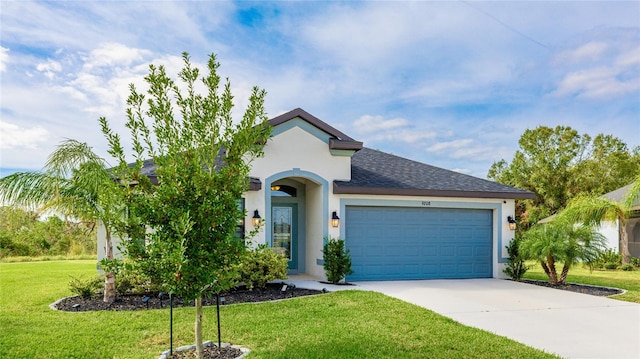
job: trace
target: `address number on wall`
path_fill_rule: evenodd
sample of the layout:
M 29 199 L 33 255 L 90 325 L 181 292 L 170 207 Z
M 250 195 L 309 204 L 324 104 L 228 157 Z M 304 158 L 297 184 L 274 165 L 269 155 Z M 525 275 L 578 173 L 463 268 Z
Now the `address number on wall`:
M 431 206 L 431 201 L 422 201 L 421 204 L 422 202 L 422 206 Z

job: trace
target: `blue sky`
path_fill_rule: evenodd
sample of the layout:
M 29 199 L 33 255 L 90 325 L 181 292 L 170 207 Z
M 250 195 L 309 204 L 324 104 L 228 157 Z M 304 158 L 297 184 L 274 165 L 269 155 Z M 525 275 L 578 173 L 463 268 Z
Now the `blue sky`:
M 321 2 L 299 1 L 275 2 L 144 1 L 126 2 L 52 2 L 2 1 L 0 8 L 0 156 L 0 177 L 17 170 L 39 170 L 61 139 L 71 138 L 87 142 L 106 158 L 106 144 L 96 120 L 103 115 L 124 135 L 124 106 L 130 82 L 140 86 L 150 63 L 163 64 L 174 75 L 181 64 L 180 54 L 187 50 L 196 64 L 203 64 L 211 51 L 217 54 L 221 64 L 220 73 L 230 79 L 239 115 L 246 104 L 252 85 L 267 89 L 266 105 L 270 118 L 300 107 L 372 148 L 483 178 L 493 162 L 512 159 L 520 136 L 528 127 L 565 125 L 592 136 L 602 133 L 616 135 L 632 148 L 640 145 L 640 2 L 583 1 L 575 2 L 487 2 L 465 1 L 431 2 Z

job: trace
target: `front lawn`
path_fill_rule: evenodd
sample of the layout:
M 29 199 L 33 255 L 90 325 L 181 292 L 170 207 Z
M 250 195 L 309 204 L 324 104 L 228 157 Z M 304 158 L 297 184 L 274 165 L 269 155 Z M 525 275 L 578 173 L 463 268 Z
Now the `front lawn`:
M 613 270 L 591 270 L 580 265 L 571 268 L 567 278 L 567 282 L 619 288 L 627 290 L 626 294 L 612 296 L 611 298 L 632 302 L 640 303 L 640 270 L 629 271 Z M 548 280 L 548 278 L 542 269 L 539 263 L 527 262 L 530 267 L 523 278 L 542 280 Z M 559 268 L 562 268 L 560 263 Z
M 222 308 L 223 341 L 245 345 L 252 350 L 250 358 L 462 358 L 551 358 L 555 357 L 502 337 L 465 326 L 427 310 L 377 293 L 357 291 L 347 291 L 272 303 L 230 305 Z M 156 358 L 169 344 L 169 309 L 129 312 L 86 312 L 74 313 L 54 311 L 47 306 L 58 299 L 70 295 L 67 285 L 71 276 L 95 274 L 95 261 L 62 261 L 0 264 L 0 358 Z M 179 308 L 174 310 L 174 347 L 193 343 L 193 308 Z M 204 338 L 216 340 L 215 308 L 205 308 Z

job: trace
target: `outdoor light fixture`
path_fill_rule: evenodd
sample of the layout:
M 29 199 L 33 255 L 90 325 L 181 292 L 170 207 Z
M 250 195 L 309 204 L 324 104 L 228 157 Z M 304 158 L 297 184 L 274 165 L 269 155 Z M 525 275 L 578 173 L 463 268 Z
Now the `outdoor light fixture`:
M 517 222 L 516 221 L 512 216 L 508 216 L 507 218 L 508 226 L 510 230 L 515 230 L 517 226 Z
M 280 190 L 280 186 L 278 185 L 274 185 L 270 187 L 272 191 L 278 191 Z
M 162 301 L 164 297 L 164 293 L 162 292 L 161 291 L 158 295 L 158 298 L 160 302 L 160 306 L 162 309 L 163 304 Z
M 255 227 L 259 226 L 261 219 L 261 215 L 260 217 L 258 209 L 256 209 L 252 218 L 252 222 L 254 226 Z
M 332 227 L 336 228 L 338 227 L 340 222 L 340 218 L 338 216 L 336 211 L 333 211 L 331 219 L 331 223 Z
M 146 308 L 149 309 L 149 303 L 150 297 L 147 296 L 143 298 L 142 301 L 142 302 L 146 304 Z
M 78 303 L 77 303 L 73 305 L 72 304 L 72 308 L 74 308 L 76 312 L 79 311 L 79 307 L 82 306 Z

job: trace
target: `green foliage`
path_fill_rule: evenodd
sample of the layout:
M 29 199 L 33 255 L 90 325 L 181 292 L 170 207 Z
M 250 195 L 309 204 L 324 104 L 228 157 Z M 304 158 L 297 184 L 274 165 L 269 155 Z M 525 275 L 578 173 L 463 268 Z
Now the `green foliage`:
M 332 283 L 338 283 L 348 275 L 352 274 L 354 272 L 351 268 L 351 260 L 349 250 L 345 248 L 344 240 L 337 238 L 336 239 L 328 238 L 322 250 L 324 263 L 324 268 L 328 281 Z
M 38 214 L 34 212 L 11 207 L 0 207 L 0 258 L 19 256 L 46 256 L 91 254 L 96 253 L 95 233 L 93 223 L 65 221 L 55 216 L 51 216 L 44 220 L 40 220 Z
M 118 294 L 140 294 L 158 292 L 163 291 L 162 283 L 139 270 L 137 267 L 129 265 L 124 265 L 117 273 L 116 290 Z
M 600 134 L 593 138 L 586 134 L 581 135 L 571 127 L 559 126 L 552 128 L 541 126 L 535 129 L 527 129 L 520 138 L 519 143 L 520 147 L 509 164 L 505 159 L 492 164 L 487 177 L 498 182 L 535 192 L 537 198 L 518 201 L 517 216 L 521 221 L 518 228 L 526 229 L 540 220 L 558 212 L 566 206 L 569 200 L 580 194 L 601 194 L 615 190 L 632 182 L 640 170 L 640 150 L 630 150 L 620 139 L 607 135 Z
M 523 240 L 519 247 L 520 252 L 525 259 L 538 261 L 549 278 L 551 285 L 564 284 L 570 268 L 576 263 L 581 262 L 591 265 L 597 260 L 606 245 L 606 238 L 590 227 L 583 225 L 577 225 L 557 219 L 549 223 L 535 225 L 528 231 L 523 234 Z M 555 266 L 559 263 L 563 264 L 562 270 L 559 275 Z
M 603 268 L 610 270 L 614 270 L 618 268 L 619 266 L 619 264 L 611 262 L 607 262 L 603 264 Z
M 629 264 L 624 264 L 626 265 L 622 265 L 621 268 L 624 271 L 633 271 L 635 267 L 633 265 Z
M 288 259 L 283 255 L 277 253 L 271 248 L 269 248 L 265 245 L 260 245 L 255 249 L 247 251 L 238 267 L 240 277 L 240 281 L 244 283 L 250 290 L 256 287 L 260 289 L 265 288 L 267 283 L 274 280 L 287 278 L 288 264 Z
M 520 254 L 519 247 L 522 240 L 518 235 L 511 240 L 506 248 L 509 256 L 508 261 L 506 267 L 503 272 L 513 279 L 519 281 L 528 269 L 528 267 L 525 262 L 525 258 Z
M 604 250 L 593 263 L 593 268 L 601 268 L 614 269 L 622 264 L 622 255 L 616 251 L 610 248 Z
M 78 295 L 82 298 L 87 299 L 91 298 L 96 295 L 97 290 L 101 287 L 101 284 L 103 280 L 100 276 L 94 276 L 86 278 L 78 277 L 71 276 L 71 279 L 69 283 L 69 288 L 73 294 Z
M 640 257 L 631 257 L 630 260 L 630 264 L 637 268 L 640 268 Z

